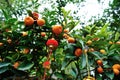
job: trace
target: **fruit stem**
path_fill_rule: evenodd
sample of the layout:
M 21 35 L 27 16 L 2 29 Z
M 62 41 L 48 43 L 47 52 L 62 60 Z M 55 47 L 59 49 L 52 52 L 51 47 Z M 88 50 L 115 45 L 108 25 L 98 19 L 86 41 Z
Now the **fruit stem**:
M 47 60 L 48 62 L 50 59 L 51 54 L 52 56 L 52 49 L 49 49 Z M 46 74 L 47 69 L 45 67 L 43 78 L 42 80 L 45 80 Z
M 52 49 L 49 49 L 49 51 L 47 59 L 49 62 L 50 59 L 51 54 L 52 56 Z
M 86 62 L 88 74 L 89 77 L 90 75 L 90 67 L 88 61 L 88 56 L 86 52 L 85 56 L 86 54 Z
M 41 80 L 45 80 L 46 76 L 46 68 L 44 71 L 43 79 Z

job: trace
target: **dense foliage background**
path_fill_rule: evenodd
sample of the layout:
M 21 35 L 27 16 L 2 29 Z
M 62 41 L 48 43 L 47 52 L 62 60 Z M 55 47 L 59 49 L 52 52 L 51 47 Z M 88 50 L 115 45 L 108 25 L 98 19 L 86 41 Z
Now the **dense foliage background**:
M 94 19 L 94 23 L 87 25 L 82 24 L 79 17 L 76 15 L 78 11 L 76 10 L 73 14 L 71 11 L 65 9 L 66 4 L 72 3 L 78 5 L 78 10 L 82 6 L 79 6 L 85 0 L 40 0 L 42 1 L 36 0 L 1 0 L 0 3 L 0 40 L 0 79 L 11 79 L 21 77 L 21 79 L 28 79 L 31 77 L 36 79 L 37 78 L 40 80 L 43 78 L 45 78 L 42 80 L 87 80 L 86 77 L 92 80 L 95 78 L 98 80 L 120 80 L 120 66 L 117 71 L 114 70 L 113 65 L 118 64 L 120 65 L 120 22 L 120 4 L 119 0 L 113 0 L 113 2 L 109 4 L 111 6 L 107 9 L 105 9 L 103 16 L 98 19 Z M 45 23 L 42 27 L 37 24 L 36 19 L 33 25 L 27 26 L 25 25 L 24 20 L 27 15 L 33 17 L 32 12 L 36 12 L 39 14 L 39 18 L 45 19 Z M 58 47 L 52 51 L 51 55 L 51 50 L 46 44 L 47 41 L 53 37 L 58 43 Z M 56 35 L 53 31 L 52 26 L 58 24 L 62 26 L 62 32 Z M 50 61 L 50 68 L 46 69 L 43 64 L 46 60 Z M 83 27 L 80 29 L 73 29 L 79 25 Z M 97 60 L 102 60 L 102 65 L 98 64 Z M 41 32 L 45 32 L 45 36 L 42 36 Z M 79 48 L 80 49 L 77 53 L 75 50 Z M 102 3 L 103 1 L 98 0 L 99 3 Z M 67 28 L 68 32 L 64 32 Z M 23 35 L 23 32 L 28 33 Z M 92 17 L 89 22 L 94 18 Z M 44 7 L 40 7 L 44 5 Z M 45 5 L 50 5 L 48 6 Z

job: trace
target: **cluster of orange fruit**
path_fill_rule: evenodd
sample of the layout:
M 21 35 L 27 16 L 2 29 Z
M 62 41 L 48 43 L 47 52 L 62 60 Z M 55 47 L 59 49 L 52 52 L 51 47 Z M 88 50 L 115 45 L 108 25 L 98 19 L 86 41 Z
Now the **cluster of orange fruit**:
M 33 17 L 29 16 L 25 17 L 24 22 L 26 26 L 30 26 L 34 24 L 35 21 L 37 21 L 37 25 L 39 26 L 43 26 L 45 24 L 45 20 L 41 18 L 40 20 L 39 18 L 39 14 L 36 12 L 34 12 L 32 13 Z
M 102 60 L 98 59 L 100 60 L 97 60 L 98 67 L 97 70 L 99 74 L 100 72 L 100 74 L 104 72 L 102 71 L 104 71 L 102 67 L 103 65 L 103 64 Z
M 39 14 L 37 12 L 33 12 L 32 15 L 33 16 L 29 16 L 25 17 L 24 22 L 25 26 L 32 26 L 35 22 L 36 21 L 38 26 L 43 27 L 41 26 L 45 25 L 45 20 L 41 18 L 39 18 Z M 22 32 L 22 36 L 27 36 L 29 34 L 26 32 Z M 45 37 L 46 33 L 44 32 L 42 32 L 40 33 L 42 37 Z
M 75 43 L 75 39 L 74 38 L 69 36 L 68 34 L 69 30 L 65 29 L 64 28 L 64 32 L 63 36 L 66 40 L 67 38 L 68 43 Z
M 112 67 L 113 71 L 115 75 L 119 75 L 120 73 L 120 64 L 114 64 Z
M 120 73 L 120 64 L 114 64 L 112 67 L 113 72 L 115 75 L 119 75 Z M 97 63 L 99 67 L 97 69 L 98 73 L 100 73 L 100 74 L 104 72 L 103 67 L 102 69 L 103 64 L 102 60 L 97 60 Z

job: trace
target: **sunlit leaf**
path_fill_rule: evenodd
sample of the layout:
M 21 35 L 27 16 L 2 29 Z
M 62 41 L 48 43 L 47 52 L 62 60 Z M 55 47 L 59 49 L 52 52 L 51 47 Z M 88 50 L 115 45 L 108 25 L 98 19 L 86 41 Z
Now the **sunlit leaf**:
M 5 67 L 11 64 L 12 63 L 6 62 L 0 62 L 0 68 Z

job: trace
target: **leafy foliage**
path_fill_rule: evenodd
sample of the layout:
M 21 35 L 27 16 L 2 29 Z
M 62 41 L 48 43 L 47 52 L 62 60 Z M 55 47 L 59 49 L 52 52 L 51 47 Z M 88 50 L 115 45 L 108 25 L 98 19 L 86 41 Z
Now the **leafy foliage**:
M 20 2 L 12 0 L 6 1 L 8 2 L 2 1 L 1 0 L 1 5 L 5 4 L 7 5 L 3 7 L 1 6 L 1 11 L 3 15 L 2 17 L 4 17 L 0 22 L 0 79 L 7 79 L 7 78 L 12 75 L 7 76 L 3 75 L 9 73 L 9 74 L 13 74 L 12 76 L 24 73 L 23 75 L 26 77 L 32 76 L 36 76 L 40 78 L 37 79 L 55 79 L 60 80 L 58 79 L 71 80 L 81 80 L 85 78 L 86 76 L 89 77 L 94 77 L 99 80 L 108 79 L 115 80 L 119 79 L 119 75 L 114 74 L 112 66 L 115 64 L 119 64 L 120 62 L 119 57 L 120 59 L 120 51 L 119 30 L 115 30 L 111 28 L 111 24 L 110 22 L 108 23 L 100 22 L 85 26 L 82 29 L 74 30 L 74 27 L 78 25 L 79 23 L 80 22 L 73 19 L 75 18 L 70 15 L 70 11 L 66 11 L 63 7 L 67 4 L 67 1 L 72 2 L 79 2 L 79 0 L 74 1 L 70 0 L 65 1 L 57 0 L 58 6 L 57 8 L 50 10 L 46 8 L 43 12 L 36 11 L 43 16 L 38 17 L 41 18 L 45 20 L 45 24 L 42 26 L 38 26 L 37 24 L 37 20 L 34 20 L 34 24 L 30 26 L 26 26 L 22 18 L 21 22 L 18 18 L 19 16 L 24 17 L 23 15 L 25 15 L 33 17 L 32 11 L 33 13 L 40 5 L 39 3 L 38 5 L 38 0 L 31 1 L 27 0 L 20 0 Z M 59 46 L 56 48 L 51 47 L 46 45 L 47 40 L 53 38 L 58 42 Z M 58 35 L 54 34 L 52 30 L 52 26 L 58 24 L 62 26 L 62 32 Z M 103 73 L 99 73 L 96 69 L 101 66 L 96 63 L 98 59 L 103 61 L 103 65 L 101 67 L 104 69 Z M 75 49 L 77 48 L 81 48 L 82 50 L 82 55 L 78 56 L 75 55 Z M 74 38 L 76 42 L 71 43 L 67 40 L 71 37 Z M 42 64 L 46 61 L 50 61 L 50 64 L 45 64 L 47 65 L 47 70 Z M 45 32 L 47 34 L 43 37 L 41 34 L 41 32 Z M 69 30 L 69 32 L 64 32 L 65 28 Z M 25 32 L 28 34 L 23 35 L 23 32 Z M 66 33 L 67 37 L 62 36 Z M 27 6 L 22 6 L 23 4 L 22 3 Z M 9 8 L 5 7 L 9 6 Z M 13 17 L 16 16 L 15 18 Z

